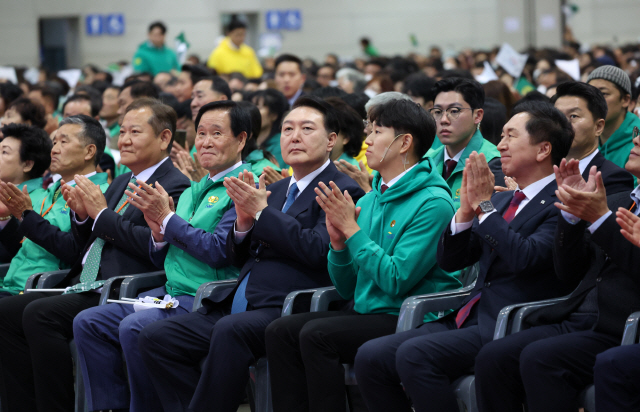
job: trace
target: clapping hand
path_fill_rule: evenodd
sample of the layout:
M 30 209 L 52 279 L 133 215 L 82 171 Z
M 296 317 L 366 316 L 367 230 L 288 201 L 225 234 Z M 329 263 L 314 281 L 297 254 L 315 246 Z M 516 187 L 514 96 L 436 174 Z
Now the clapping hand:
M 617 218 L 615 219 L 621 228 L 621 234 L 630 242 L 636 246 L 640 247 L 640 218 L 628 210 L 620 207 L 616 213 Z
M 0 181 L 0 201 L 9 213 L 18 219 L 20 219 L 25 210 L 33 210 L 31 199 L 27 190 L 26 186 L 24 186 L 22 192 L 18 187 L 11 183 L 7 183 L 3 181 Z
M 366 194 L 367 193 L 372 190 L 372 186 L 373 176 L 368 173 L 367 170 L 362 161 L 359 162 L 359 168 L 342 159 L 338 161 L 334 161 L 336 168 L 341 172 L 347 175 L 357 182 Z
M 256 189 L 254 178 L 252 173 L 248 171 L 244 171 L 239 174 L 238 178 L 233 177 L 224 179 L 224 184 L 228 194 L 235 204 L 237 215 L 237 219 L 236 230 L 243 232 L 249 230 L 253 224 L 257 212 L 261 211 L 268 206 L 267 200 L 271 192 L 266 190 L 265 178 L 263 174 L 259 178 L 259 187 Z
M 357 219 L 362 208 L 356 207 L 350 195 L 347 191 L 341 192 L 337 185 L 331 180 L 329 188 L 322 182 L 319 183 L 319 187 L 314 189 L 316 195 L 316 200 L 326 214 L 327 228 L 330 236 L 332 247 L 336 250 L 342 250 L 345 246 L 345 241 L 360 229 L 357 223 Z

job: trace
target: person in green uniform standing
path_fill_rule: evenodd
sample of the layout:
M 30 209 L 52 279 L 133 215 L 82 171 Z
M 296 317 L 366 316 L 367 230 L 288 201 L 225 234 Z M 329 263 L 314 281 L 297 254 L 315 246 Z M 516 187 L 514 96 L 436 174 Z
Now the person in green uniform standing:
M 200 181 L 194 183 L 182 194 L 175 209 L 160 184 L 154 188 L 139 180 L 140 187 L 128 184 L 137 194 L 130 197 L 131 204 L 141 210 L 152 231 L 149 247 L 152 260 L 160 268 L 164 268 L 167 278 L 166 286 L 144 293 L 148 296 L 163 296 L 167 294 L 178 300 L 178 306 L 170 309 L 154 309 L 136 311 L 132 306 L 117 303 L 90 308 L 79 313 L 74 321 L 74 335 L 86 387 L 86 399 L 90 400 L 89 410 L 129 409 L 133 411 L 162 410 L 162 406 L 147 374 L 138 350 L 138 333 L 144 326 L 161 319 L 190 312 L 197 288 L 204 282 L 237 278 L 239 268 L 229 265 L 225 247 L 228 233 L 236 218 L 235 208 L 223 184 L 225 177 L 235 177 L 243 171 L 251 171 L 251 166 L 241 161 L 241 154 L 251 129 L 250 115 L 234 101 L 219 101 L 203 105 L 195 121 L 197 133 L 195 143 L 201 164 L 209 173 Z M 125 356 L 129 384 L 125 380 L 121 353 Z
M 32 197 L 34 191 L 43 191 L 42 187 L 43 183 L 42 175 L 48 168 L 50 164 L 51 140 L 44 130 L 31 126 L 15 124 L 9 124 L 2 128 L 3 139 L 0 143 L 0 181 L 14 184 L 18 189 L 27 191 Z M 0 243 L 0 263 L 9 263 L 16 253 L 17 249 L 9 250 Z M 9 220 L 9 216 L 0 219 Z
M 623 70 L 614 66 L 608 65 L 593 70 L 587 79 L 587 83 L 599 89 L 603 94 L 607 102 L 608 110 L 603 132 L 600 137 L 599 149 L 606 159 L 614 163 L 620 167 L 624 168 L 633 147 L 633 131 L 636 127 L 640 129 L 640 119 L 628 110 L 632 94 L 630 78 Z
M 289 107 L 286 97 L 280 92 L 274 89 L 259 90 L 252 96 L 252 102 L 259 108 L 262 120 L 260 133 L 257 137 L 256 141 L 259 147 L 271 153 L 277 160 L 281 168 L 286 168 L 290 167 L 283 160 L 280 142 L 282 120 Z
M 18 294 L 22 291 L 29 276 L 36 273 L 58 270 L 70 266 L 80 257 L 83 245 L 79 245 L 67 236 L 59 236 L 61 232 L 68 232 L 71 226 L 69 208 L 60 192 L 60 185 L 66 183 L 74 186 L 74 175 L 85 175 L 105 192 L 108 186 L 106 173 L 96 173 L 96 166 L 104 150 L 106 139 L 104 130 L 98 121 L 86 115 L 78 115 L 63 119 L 52 144 L 50 171 L 59 174 L 63 177 L 47 190 L 35 190 L 28 195 L 25 190 L 21 191 L 16 185 L 0 181 L 0 217 L 10 219 L 0 220 L 0 241 L 8 248 L 19 247 L 19 251 L 11 261 L 10 268 L 0 289 L 0 296 L 4 297 Z M 66 252 L 55 256 L 39 245 L 43 237 L 54 237 L 60 242 L 65 242 L 68 247 L 60 248 Z
M 135 72 L 142 73 L 149 73 L 153 76 L 160 72 L 180 69 L 176 53 L 165 45 L 165 36 L 167 29 L 165 25 L 161 22 L 157 21 L 150 24 L 148 31 L 148 40 L 141 44 L 133 57 L 133 65 Z
M 435 119 L 437 126 L 437 135 L 443 146 L 429 150 L 426 155 L 434 160 L 437 170 L 443 177 L 451 189 L 454 206 L 456 210 L 460 207 L 460 188 L 462 181 L 462 174 L 466 160 L 472 152 L 484 153 L 491 169 L 495 176 L 497 186 L 504 186 L 504 176 L 501 169 L 500 154 L 495 145 L 483 138 L 479 128 L 484 113 L 482 108 L 484 104 L 485 94 L 481 85 L 477 81 L 461 78 L 448 78 L 437 82 L 434 88 L 434 107 L 429 111 Z

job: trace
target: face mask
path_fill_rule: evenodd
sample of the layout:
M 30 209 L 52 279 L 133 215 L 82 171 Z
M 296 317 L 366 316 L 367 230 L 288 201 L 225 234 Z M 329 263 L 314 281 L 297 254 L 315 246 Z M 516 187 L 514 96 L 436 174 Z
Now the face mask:
M 537 80 L 537 79 L 542 72 L 542 70 L 540 69 L 535 69 L 533 73 L 533 79 L 536 80 Z
M 371 74 L 365 74 L 365 81 L 368 82 L 373 78 L 373 75 Z

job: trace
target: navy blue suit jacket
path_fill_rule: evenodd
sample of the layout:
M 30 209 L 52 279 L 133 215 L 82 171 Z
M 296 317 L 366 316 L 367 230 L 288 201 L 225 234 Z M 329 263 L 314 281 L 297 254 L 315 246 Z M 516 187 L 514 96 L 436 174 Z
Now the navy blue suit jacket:
M 332 285 L 327 268 L 327 255 L 329 248 L 329 236 L 326 228 L 325 213 L 316 202 L 314 189 L 322 182 L 328 185 L 333 180 L 342 191 L 347 190 L 355 201 L 365 194 L 353 179 L 338 171 L 331 162 L 298 196 L 286 213 L 281 212 L 285 202 L 290 178 L 283 179 L 269 186 L 271 193 L 268 199 L 268 205 L 263 211 L 251 230 L 240 244 L 235 243 L 234 231 L 230 230 L 227 242 L 227 256 L 232 264 L 241 268 L 238 284 L 251 272 L 245 295 L 250 306 L 255 309 L 282 306 L 285 298 L 290 291 L 328 286 Z M 235 288 L 224 290 L 211 296 L 203 301 L 205 312 L 211 304 L 219 303 L 235 294 Z
M 606 159 L 601 152 L 598 152 L 588 165 L 582 175 L 585 180 L 588 180 L 590 170 L 592 166 L 596 166 L 597 170 L 601 172 L 607 195 L 610 195 L 623 192 L 629 192 L 634 189 L 634 178 L 629 172 Z
M 476 305 L 475 311 L 483 341 L 487 342 L 492 339 L 497 315 L 502 308 L 512 304 L 552 298 L 568 294 L 574 287 L 575 283 L 569 285 L 557 278 L 554 271 L 552 252 L 554 244 L 554 234 L 558 218 L 558 209 L 554 206 L 556 182 L 552 181 L 524 206 L 511 223 L 507 223 L 502 216 L 506 210 L 513 196 L 513 191 L 494 194 L 492 201 L 497 211 L 486 218 L 481 225 L 475 220 L 472 227 L 453 236 L 449 227 L 443 232 L 438 247 L 438 263 L 444 270 L 451 271 L 459 270 L 479 262 L 480 272 L 474 288 L 463 305 L 476 295 L 482 292 L 482 297 Z

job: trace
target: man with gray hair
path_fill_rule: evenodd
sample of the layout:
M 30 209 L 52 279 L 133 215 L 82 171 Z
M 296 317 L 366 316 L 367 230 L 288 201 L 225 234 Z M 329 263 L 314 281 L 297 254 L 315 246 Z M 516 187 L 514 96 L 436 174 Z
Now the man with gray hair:
M 621 69 L 610 65 L 606 65 L 593 70 L 587 79 L 587 83 L 599 89 L 603 94 L 606 100 L 608 108 L 604 129 L 600 137 L 599 148 L 605 158 L 624 169 L 633 145 L 634 130 L 640 130 L 640 119 L 628 110 L 631 100 L 632 90 L 630 77 Z
M 61 183 L 59 180 L 47 190 L 37 190 L 29 194 L 10 183 L 0 181 L 0 241 L 10 250 L 20 249 L 11 262 L 9 271 L 3 281 L 3 286 L 0 290 L 0 297 L 16 295 L 22 291 L 29 276 L 35 273 L 58 270 L 74 263 L 81 251 L 74 241 L 70 231 L 69 209 L 61 194 Z M 62 120 L 53 141 L 50 170 L 54 173 L 59 174 L 67 184 L 74 185 L 74 175 L 84 175 L 101 188 L 104 193 L 108 186 L 106 173 L 96 173 L 96 167 L 105 147 L 106 137 L 104 130 L 98 121 L 86 115 L 75 115 Z M 55 239 L 61 246 L 55 255 L 41 246 L 43 239 Z
M 366 84 L 366 80 L 364 74 L 357 70 L 352 68 L 344 68 L 339 70 L 336 74 L 336 78 L 338 82 L 339 87 L 343 89 L 347 93 L 362 92 Z

